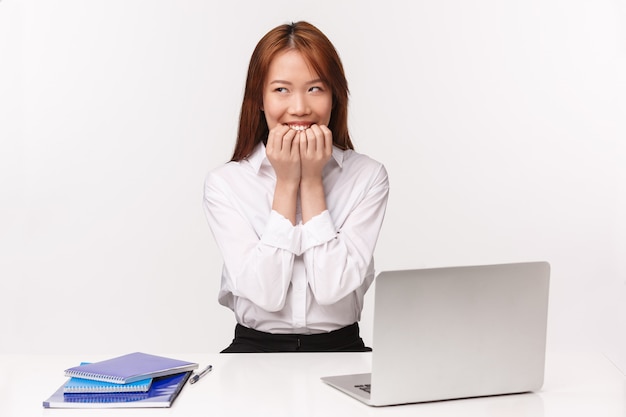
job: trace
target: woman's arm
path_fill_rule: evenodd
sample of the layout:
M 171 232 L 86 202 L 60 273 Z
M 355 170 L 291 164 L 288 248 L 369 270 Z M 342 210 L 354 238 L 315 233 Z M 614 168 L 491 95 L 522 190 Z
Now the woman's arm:
M 224 288 L 237 296 L 246 298 L 266 311 L 277 311 L 283 308 L 292 274 L 295 253 L 300 250 L 300 229 L 293 226 L 290 221 L 276 211 L 266 209 L 267 214 L 263 214 L 265 223 L 258 232 L 250 216 L 257 216 L 265 212 L 261 209 L 250 214 L 240 198 L 241 190 L 234 190 L 230 180 L 221 175 L 209 174 L 205 182 L 204 199 L 204 209 L 210 227 L 222 255 L 229 280 Z M 261 200 L 255 204 L 264 204 Z
M 296 208 L 298 191 L 301 175 L 301 169 L 299 145 L 299 141 L 295 131 L 284 125 L 278 125 L 269 132 L 266 150 L 266 154 L 276 174 L 276 183 L 272 207 L 272 209 L 281 214 L 295 226 L 296 221 Z
M 389 189 L 388 177 L 384 166 L 378 165 L 372 176 L 362 178 L 364 194 L 337 230 L 329 212 L 325 211 L 302 226 L 302 246 L 308 282 L 319 304 L 332 304 L 353 292 L 362 285 L 370 265 L 385 213 Z
M 301 165 L 300 196 L 302 212 L 302 224 L 306 223 L 315 216 L 323 212 L 327 209 L 325 193 L 322 176 L 323 169 L 331 157 L 333 148 L 332 133 L 327 126 L 314 124 L 308 129 L 300 133 L 300 155 Z

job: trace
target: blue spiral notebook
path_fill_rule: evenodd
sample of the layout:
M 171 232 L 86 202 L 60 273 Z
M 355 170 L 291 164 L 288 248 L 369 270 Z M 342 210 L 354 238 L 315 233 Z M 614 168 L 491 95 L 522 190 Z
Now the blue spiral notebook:
M 43 402 L 43 408 L 167 408 L 171 406 L 178 396 L 191 374 L 191 370 L 187 372 L 156 378 L 155 378 L 149 391 L 145 392 L 113 393 L 64 393 L 64 386 L 62 386 L 49 398 Z
M 146 392 L 150 389 L 153 379 L 149 378 L 125 384 L 117 384 L 93 380 L 72 377 L 64 384 L 64 393 L 117 393 L 140 392 Z
M 73 377 L 68 380 L 64 386 L 64 393 L 117 393 L 140 392 L 147 392 L 152 384 L 152 378 L 149 378 L 125 384 L 117 384 Z M 81 362 L 81 365 L 89 364 L 91 362 Z
M 65 376 L 107 382 L 117 384 L 126 384 L 148 378 L 152 378 L 190 371 L 198 368 L 198 364 L 190 362 L 153 355 L 139 352 L 129 354 L 98 362 L 73 367 L 65 370 Z

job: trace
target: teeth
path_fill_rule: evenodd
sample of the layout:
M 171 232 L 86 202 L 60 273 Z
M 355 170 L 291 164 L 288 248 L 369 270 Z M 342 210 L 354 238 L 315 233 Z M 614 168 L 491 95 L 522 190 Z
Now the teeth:
M 309 128 L 309 126 L 301 125 L 289 125 L 290 128 L 297 131 L 303 131 Z

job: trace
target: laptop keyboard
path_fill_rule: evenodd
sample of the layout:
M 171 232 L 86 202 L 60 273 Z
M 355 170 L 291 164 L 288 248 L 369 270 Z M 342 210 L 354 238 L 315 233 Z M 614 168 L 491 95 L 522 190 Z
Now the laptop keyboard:
M 358 388 L 368 393 L 370 393 L 371 389 L 371 384 L 362 384 L 358 385 L 355 385 L 355 388 Z

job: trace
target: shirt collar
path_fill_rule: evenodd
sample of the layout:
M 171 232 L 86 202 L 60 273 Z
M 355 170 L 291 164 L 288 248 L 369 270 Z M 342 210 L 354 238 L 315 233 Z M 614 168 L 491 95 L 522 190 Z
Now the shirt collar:
M 246 158 L 248 162 L 252 167 L 257 174 L 263 165 L 271 165 L 269 161 L 266 156 L 265 146 L 261 141 L 254 149 L 250 155 Z M 345 151 L 344 151 L 334 146 L 333 147 L 332 157 L 340 168 L 343 166 L 344 156 Z
M 257 144 L 251 154 L 246 158 L 248 162 L 252 167 L 256 174 L 258 173 L 264 161 L 267 161 L 268 165 L 270 163 L 267 159 L 265 151 L 265 146 L 262 142 Z

